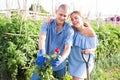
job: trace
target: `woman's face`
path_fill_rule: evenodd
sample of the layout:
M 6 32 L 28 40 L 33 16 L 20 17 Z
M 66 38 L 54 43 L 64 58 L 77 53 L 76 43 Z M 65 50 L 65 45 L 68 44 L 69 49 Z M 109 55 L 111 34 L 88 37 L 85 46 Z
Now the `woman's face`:
M 72 25 L 77 28 L 78 27 L 79 27 L 83 26 L 83 22 L 82 19 L 78 14 L 74 13 L 70 16 L 72 24 Z

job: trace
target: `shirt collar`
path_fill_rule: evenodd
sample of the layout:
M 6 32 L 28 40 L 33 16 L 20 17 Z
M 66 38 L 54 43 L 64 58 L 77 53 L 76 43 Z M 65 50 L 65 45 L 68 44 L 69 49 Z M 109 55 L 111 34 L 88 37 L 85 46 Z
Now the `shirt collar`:
M 58 34 L 65 30 L 66 26 L 66 22 L 64 22 L 63 28 L 58 32 L 56 33 Z M 55 30 L 56 30 L 57 24 L 56 23 L 56 19 L 54 19 L 55 26 Z

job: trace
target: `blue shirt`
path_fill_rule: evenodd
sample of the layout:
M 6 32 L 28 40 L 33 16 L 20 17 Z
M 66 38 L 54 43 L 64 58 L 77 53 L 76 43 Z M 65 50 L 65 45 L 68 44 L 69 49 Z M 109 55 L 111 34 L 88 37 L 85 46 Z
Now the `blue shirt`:
M 73 39 L 74 32 L 72 28 L 69 24 L 65 22 L 62 29 L 60 31 L 56 32 L 57 25 L 56 24 L 56 19 L 54 19 L 50 24 L 49 26 L 47 23 L 43 23 L 41 30 L 41 33 L 46 33 L 46 46 L 45 44 L 46 48 L 46 54 L 51 55 L 54 53 L 55 48 L 59 48 L 60 50 L 60 54 L 62 54 L 64 49 L 65 45 L 70 44 L 68 45 L 72 45 L 72 40 L 73 42 L 72 38 Z M 66 62 L 64 61 L 61 65 L 57 67 L 53 67 L 53 71 L 59 70 L 65 67 L 66 66 Z

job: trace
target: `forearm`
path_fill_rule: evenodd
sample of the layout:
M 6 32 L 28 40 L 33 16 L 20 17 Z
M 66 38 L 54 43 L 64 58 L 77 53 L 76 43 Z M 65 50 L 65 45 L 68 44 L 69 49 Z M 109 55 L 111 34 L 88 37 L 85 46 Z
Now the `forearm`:
M 87 50 L 89 50 L 89 52 L 93 52 L 97 49 L 95 48 L 91 48 Z
M 41 49 L 45 50 L 45 44 L 46 34 L 44 33 L 40 33 L 38 42 L 39 50 Z
M 65 45 L 64 52 L 63 50 L 62 57 L 65 59 L 69 56 L 71 48 L 71 45 Z
M 90 49 L 86 49 L 82 51 L 84 54 L 88 54 L 92 52 L 95 52 L 96 48 L 88 48 Z

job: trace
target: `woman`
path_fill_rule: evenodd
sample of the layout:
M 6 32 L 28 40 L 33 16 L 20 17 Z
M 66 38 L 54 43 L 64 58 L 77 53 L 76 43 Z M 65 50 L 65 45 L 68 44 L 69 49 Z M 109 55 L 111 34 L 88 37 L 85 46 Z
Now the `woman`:
M 69 68 L 68 66 L 70 74 L 71 75 L 73 80 L 85 80 L 83 79 L 87 77 L 86 66 L 86 64 L 84 60 L 83 61 L 82 53 L 87 61 L 89 55 L 90 53 L 90 59 L 88 64 L 89 68 L 89 72 L 91 72 L 93 68 L 94 64 L 94 52 L 98 44 L 97 38 L 95 33 L 91 26 L 86 22 L 84 18 L 79 11 L 73 11 L 70 15 L 71 20 L 73 28 L 74 28 L 74 33 L 73 44 L 69 57 Z

